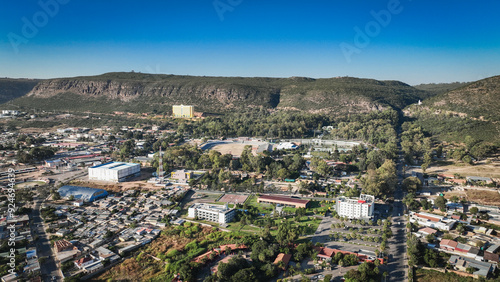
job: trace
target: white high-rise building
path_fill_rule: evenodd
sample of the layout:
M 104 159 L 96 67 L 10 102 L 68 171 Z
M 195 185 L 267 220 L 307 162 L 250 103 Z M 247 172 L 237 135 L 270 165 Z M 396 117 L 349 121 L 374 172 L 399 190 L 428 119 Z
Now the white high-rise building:
M 233 219 L 236 214 L 236 211 L 227 207 L 227 205 L 221 206 L 223 205 L 211 205 L 203 203 L 196 203 L 189 207 L 188 212 L 188 217 L 194 218 L 198 217 L 200 219 L 206 220 L 214 222 L 218 222 L 220 224 L 224 224 L 229 222 Z
M 373 217 L 374 207 L 374 200 L 375 200 L 374 196 L 369 195 L 361 194 L 359 199 L 355 199 L 342 197 L 337 198 L 336 209 L 338 215 L 344 217 L 352 219 L 369 219 Z

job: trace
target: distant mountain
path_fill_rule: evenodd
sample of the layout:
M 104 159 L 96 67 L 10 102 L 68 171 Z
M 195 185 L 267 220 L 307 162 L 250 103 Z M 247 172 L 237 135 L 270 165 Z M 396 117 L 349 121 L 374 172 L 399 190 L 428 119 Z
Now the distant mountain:
M 335 114 L 342 114 L 350 112 L 365 112 L 393 107 L 399 109 L 423 99 L 433 96 L 430 92 L 419 90 L 399 81 L 383 81 L 346 77 L 319 79 L 296 77 L 287 78 L 243 77 L 208 77 L 165 75 L 134 73 L 108 73 L 96 76 L 52 79 L 41 81 L 28 94 L 9 103 L 24 108 L 105 112 L 118 111 L 141 112 L 170 112 L 172 104 L 183 104 L 194 105 L 196 111 L 215 112 L 219 113 L 252 107 L 262 107 L 272 109 L 294 109 L 312 112 L 321 112 Z
M 415 85 L 414 87 L 420 90 L 426 91 L 432 93 L 436 95 L 438 94 L 442 94 L 466 85 L 470 83 L 468 82 L 455 82 L 451 83 L 437 83 L 423 84 Z
M 466 114 L 471 117 L 480 119 L 484 119 L 494 121 L 500 121 L 500 76 L 495 76 L 470 83 L 456 89 L 434 97 L 423 103 L 434 108 L 452 111 Z
M 37 85 L 40 80 L 28 79 L 18 79 L 4 78 L 0 78 L 0 104 L 4 103 L 24 95 L 31 91 L 35 85 Z
M 475 138 L 491 142 L 498 142 L 500 135 L 500 76 L 495 76 L 464 85 L 453 90 L 435 96 L 423 101 L 422 105 L 411 105 L 404 110 L 405 114 L 411 117 L 428 132 L 442 140 L 463 142 L 464 137 L 469 135 Z

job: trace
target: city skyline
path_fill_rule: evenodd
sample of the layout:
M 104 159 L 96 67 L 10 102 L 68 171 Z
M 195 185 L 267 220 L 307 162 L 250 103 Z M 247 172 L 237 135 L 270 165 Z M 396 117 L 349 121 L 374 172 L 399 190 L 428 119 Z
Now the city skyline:
M 138 3 L 134 1 L 108 1 L 104 3 L 97 1 L 43 0 L 31 3 L 13 2 L 3 3 L 0 21 L 0 61 L 3 66 L 0 77 L 50 78 L 95 75 L 107 72 L 131 71 L 151 73 L 204 76 L 286 77 L 301 76 L 320 78 L 347 76 L 389 80 L 399 80 L 409 84 L 472 81 L 500 74 L 500 39 L 499 20 L 496 16 L 500 3 L 489 1 L 470 3 L 390 0 L 367 3 L 358 1 L 344 2 L 319 1 L 311 5 L 296 1 L 275 1 L 271 3 L 260 1 L 226 0 L 181 2 L 177 1 L 153 1 Z

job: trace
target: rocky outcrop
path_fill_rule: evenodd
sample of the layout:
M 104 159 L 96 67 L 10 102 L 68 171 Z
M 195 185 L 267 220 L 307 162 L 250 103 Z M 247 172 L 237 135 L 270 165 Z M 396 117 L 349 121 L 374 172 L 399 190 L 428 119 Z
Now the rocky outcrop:
M 338 114 L 353 112 L 365 112 L 382 110 L 389 107 L 400 108 L 417 101 L 427 94 L 408 85 L 400 82 L 344 77 L 325 79 L 318 79 L 298 77 L 284 78 L 207 77 L 182 76 L 168 75 L 155 75 L 135 73 L 109 73 L 97 76 L 53 79 L 41 81 L 27 96 L 22 98 L 21 104 L 28 106 L 34 103 L 47 104 L 50 99 L 52 104 L 62 101 L 60 110 L 68 104 L 67 99 L 78 99 L 78 108 L 87 109 L 98 105 L 100 110 L 109 111 L 101 105 L 103 101 L 109 102 L 110 107 L 134 111 L 167 111 L 172 104 L 188 104 L 195 105 L 198 111 L 222 112 L 238 108 L 258 107 L 288 109 L 296 109 L 310 112 Z

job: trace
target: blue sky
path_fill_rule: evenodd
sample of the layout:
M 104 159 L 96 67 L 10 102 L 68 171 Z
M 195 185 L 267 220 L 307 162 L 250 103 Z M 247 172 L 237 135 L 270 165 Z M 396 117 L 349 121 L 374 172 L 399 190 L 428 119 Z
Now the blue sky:
M 125 71 L 216 76 L 261 76 L 284 77 L 295 76 L 324 77 L 349 76 L 401 81 L 411 84 L 436 82 L 472 81 L 500 74 L 500 1 L 489 0 L 479 1 L 457 0 L 453 1 L 395 0 L 308 1 L 214 0 L 201 1 L 173 0 L 148 1 L 112 0 L 21 0 L 17 1 L 3 1 L 0 5 L 0 77 L 20 77 L 45 78 L 100 74 L 113 71 Z

